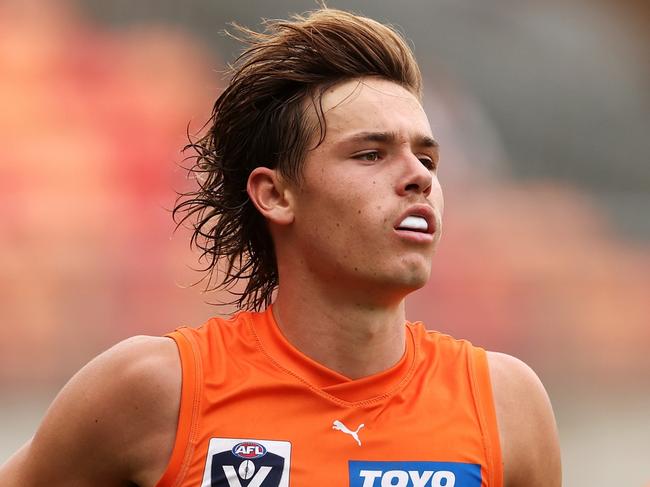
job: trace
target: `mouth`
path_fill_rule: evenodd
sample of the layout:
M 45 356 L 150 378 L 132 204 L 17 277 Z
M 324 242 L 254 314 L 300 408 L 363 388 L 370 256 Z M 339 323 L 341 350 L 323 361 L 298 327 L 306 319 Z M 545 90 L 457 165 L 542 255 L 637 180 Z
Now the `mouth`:
M 436 229 L 435 218 L 433 210 L 430 206 L 424 205 L 417 205 L 408 209 L 399 219 L 396 225 L 394 226 L 395 230 L 403 231 L 432 235 Z

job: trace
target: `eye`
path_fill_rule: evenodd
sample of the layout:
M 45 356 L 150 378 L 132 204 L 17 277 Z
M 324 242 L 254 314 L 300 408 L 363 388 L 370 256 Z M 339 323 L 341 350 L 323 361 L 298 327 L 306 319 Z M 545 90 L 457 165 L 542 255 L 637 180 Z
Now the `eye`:
M 420 161 L 427 169 L 432 170 L 436 170 L 437 168 L 437 161 L 434 161 L 432 158 L 424 156 L 420 156 L 419 159 Z
M 370 152 L 365 152 L 361 154 L 354 156 L 355 159 L 358 159 L 364 161 L 371 162 L 375 162 L 379 160 L 380 159 L 380 155 L 378 151 L 368 151 Z

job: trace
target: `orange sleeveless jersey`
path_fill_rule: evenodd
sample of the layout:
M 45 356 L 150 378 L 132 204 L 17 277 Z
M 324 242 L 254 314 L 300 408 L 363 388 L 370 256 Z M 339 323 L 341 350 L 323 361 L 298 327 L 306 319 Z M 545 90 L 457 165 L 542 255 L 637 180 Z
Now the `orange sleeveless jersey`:
M 179 423 L 173 453 L 166 470 L 156 487 L 426 487 L 502 487 L 502 467 L 499 440 L 485 351 L 445 335 L 427 331 L 421 323 L 407 324 L 406 352 L 400 362 L 387 371 L 358 380 L 349 379 L 309 359 L 288 343 L 279 330 L 270 308 L 262 313 L 241 312 L 229 320 L 212 319 L 198 329 L 181 328 L 168 335 L 176 341 L 181 359 L 183 380 Z

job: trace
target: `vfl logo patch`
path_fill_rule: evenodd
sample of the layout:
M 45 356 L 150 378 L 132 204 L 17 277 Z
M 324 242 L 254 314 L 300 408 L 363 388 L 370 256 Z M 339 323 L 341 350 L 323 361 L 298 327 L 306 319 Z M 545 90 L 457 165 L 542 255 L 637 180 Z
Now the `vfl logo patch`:
M 285 441 L 247 439 L 211 438 L 209 445 L 203 479 L 201 487 L 289 487 L 290 458 L 291 444 Z
M 477 464 L 450 462 L 387 462 L 365 461 L 349 461 L 349 471 L 350 487 L 481 487 L 481 467 Z

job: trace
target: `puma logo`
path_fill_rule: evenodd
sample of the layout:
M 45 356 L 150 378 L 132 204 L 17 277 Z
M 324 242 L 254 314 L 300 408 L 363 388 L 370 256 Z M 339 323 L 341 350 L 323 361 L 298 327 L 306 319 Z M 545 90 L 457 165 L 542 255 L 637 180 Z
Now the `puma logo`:
M 332 428 L 334 429 L 350 435 L 355 439 L 359 446 L 361 446 L 361 442 L 359 438 L 358 433 L 360 429 L 364 427 L 363 423 L 359 425 L 355 431 L 352 431 L 347 427 L 339 420 L 334 420 Z

